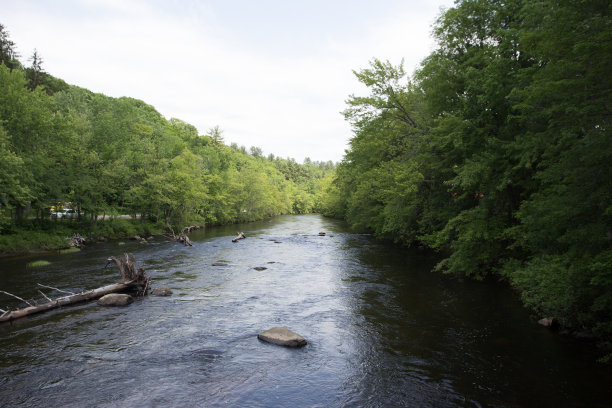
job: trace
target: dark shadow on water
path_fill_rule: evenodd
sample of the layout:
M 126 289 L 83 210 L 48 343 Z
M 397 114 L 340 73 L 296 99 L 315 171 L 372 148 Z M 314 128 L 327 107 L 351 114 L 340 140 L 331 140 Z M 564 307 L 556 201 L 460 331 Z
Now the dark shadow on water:
M 167 285 L 175 292 L 170 298 L 146 297 L 125 308 L 108 309 L 89 302 L 0 326 L 0 406 L 243 406 L 266 407 L 303 406 L 338 407 L 412 406 L 416 407 L 609 406 L 611 371 L 594 363 L 595 357 L 587 345 L 552 333 L 536 325 L 511 290 L 495 281 L 462 281 L 429 271 L 437 260 L 434 255 L 377 242 L 370 236 L 351 233 L 342 222 L 315 215 L 285 216 L 255 223 L 209 228 L 191 233 L 192 248 L 164 240 L 147 245 L 102 243 L 73 254 L 22 259 L 0 260 L 1 289 L 29 298 L 38 296 L 36 282 L 71 290 L 89 289 L 118 281 L 117 268 L 103 268 L 107 257 L 130 251 L 152 275 L 155 286 Z M 258 341 L 257 333 L 275 326 L 285 326 L 307 338 L 309 344 L 301 350 L 291 350 Z M 38 268 L 28 268 L 25 263 L 44 258 L 52 263 Z M 247 238 L 236 243 L 231 242 L 237 231 L 244 231 Z M 0 307 L 13 304 L 11 299 L 1 298 Z

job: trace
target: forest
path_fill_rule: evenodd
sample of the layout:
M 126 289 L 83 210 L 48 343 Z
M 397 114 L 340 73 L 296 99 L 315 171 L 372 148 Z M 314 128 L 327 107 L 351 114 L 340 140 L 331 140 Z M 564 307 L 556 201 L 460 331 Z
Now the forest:
M 1 29 L 2 61 L 0 71 L 0 248 L 10 252 L 32 247 L 65 245 L 64 235 L 72 230 L 102 236 L 126 236 L 140 232 L 162 231 L 167 228 L 181 228 L 187 225 L 209 225 L 251 221 L 280 214 L 308 213 L 318 210 L 320 185 L 331 180 L 334 163 L 307 160 L 301 165 L 291 158 L 264 157 L 261 148 L 225 144 L 222 129 L 213 125 L 205 135 L 200 135 L 195 127 L 177 118 L 166 119 L 146 102 L 126 97 L 113 98 L 68 84 L 44 71 L 40 55 L 35 51 L 27 68 L 17 58 L 16 48 L 3 25 Z M 70 218 L 49 215 L 70 207 Z M 116 219 L 120 215 L 133 215 L 139 222 Z M 111 217 L 110 221 L 99 221 Z
M 367 96 L 350 96 L 344 114 L 355 130 L 348 153 L 338 167 L 334 182 L 325 192 L 325 214 L 344 218 L 353 226 L 404 245 L 434 248 L 442 257 L 435 270 L 476 279 L 491 277 L 506 281 L 518 290 L 525 305 L 539 317 L 552 317 L 568 329 L 610 339 L 612 332 L 612 75 L 612 2 L 599 0 L 507 0 L 463 0 L 439 16 L 433 30 L 438 45 L 410 77 L 401 66 L 376 59 L 354 74 L 370 90 Z

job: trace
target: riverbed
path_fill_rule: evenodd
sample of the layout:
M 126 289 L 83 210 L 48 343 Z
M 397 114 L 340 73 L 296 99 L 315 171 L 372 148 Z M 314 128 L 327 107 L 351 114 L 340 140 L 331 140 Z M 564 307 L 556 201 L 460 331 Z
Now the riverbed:
M 107 258 L 131 251 L 153 279 L 153 286 L 167 285 L 175 293 L 170 297 L 144 297 L 123 308 L 105 308 L 90 302 L 0 325 L 0 407 L 130 407 L 134 406 L 193 407 L 527 407 L 612 407 L 611 370 L 596 363 L 593 345 L 551 332 L 537 324 L 508 287 L 495 281 L 463 281 L 429 271 L 436 261 L 435 254 L 402 248 L 377 241 L 371 236 L 351 233 L 344 223 L 317 215 L 281 216 L 257 223 L 209 228 L 191 233 L 192 248 L 159 237 L 146 244 L 132 241 L 100 243 L 76 253 L 0 260 L 0 289 L 28 298 L 39 297 L 37 283 L 75 292 L 117 282 L 120 275 L 115 267 L 104 268 Z M 285 326 L 306 338 L 309 344 L 299 349 L 288 349 L 259 341 L 256 334 L 275 326 Z M 18 304 L 12 298 L 0 297 L 0 309 Z M 248 238 L 232 244 L 231 239 L 240 229 Z M 47 266 L 27 266 L 38 259 L 50 262 Z

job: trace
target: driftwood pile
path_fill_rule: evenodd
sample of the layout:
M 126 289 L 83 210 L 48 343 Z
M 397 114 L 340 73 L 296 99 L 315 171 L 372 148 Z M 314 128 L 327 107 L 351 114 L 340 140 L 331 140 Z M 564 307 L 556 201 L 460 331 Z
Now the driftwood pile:
M 69 244 L 70 248 L 81 248 L 85 247 L 86 239 L 79 234 L 74 234 L 71 238 Z
M 145 295 L 149 289 L 150 279 L 143 268 L 136 269 L 135 257 L 131 254 L 125 254 L 124 259 L 113 257 L 108 258 L 106 266 L 112 263 L 116 264 L 120 270 L 121 278 L 120 282 L 95 289 L 75 294 L 71 292 L 40 284 L 38 286 L 68 294 L 53 300 L 40 290 L 39 293 L 45 298 L 45 302 L 39 303 L 35 301 L 27 301 L 15 295 L 4 291 L 0 291 L 2 293 L 26 303 L 28 307 L 16 310 L 4 310 L 0 309 L 0 322 L 10 321 L 16 319 L 29 315 L 54 309 L 59 307 L 96 299 L 110 293 L 124 292 L 130 290 L 137 290 L 138 294 Z
M 185 245 L 186 246 L 193 246 L 187 234 L 195 230 L 201 229 L 203 227 L 197 226 L 190 226 L 183 228 L 179 234 L 176 234 L 172 228 L 168 224 L 168 230 L 169 228 L 172 234 L 172 236 L 168 238 L 170 238 L 176 241 Z

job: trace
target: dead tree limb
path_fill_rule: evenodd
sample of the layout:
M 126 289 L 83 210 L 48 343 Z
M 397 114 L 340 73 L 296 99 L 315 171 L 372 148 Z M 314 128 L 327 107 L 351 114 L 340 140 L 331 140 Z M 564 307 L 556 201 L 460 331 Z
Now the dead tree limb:
M 139 285 L 143 286 L 147 283 L 149 278 L 146 275 L 144 268 L 136 269 L 136 262 L 134 256 L 130 253 L 125 253 L 123 259 L 115 257 L 109 257 L 105 266 L 107 268 L 109 264 L 114 263 L 116 264 L 120 271 L 121 277 L 121 283 L 135 283 Z
M 198 229 L 195 227 L 186 227 L 177 235 L 172 228 L 168 224 L 168 227 L 172 233 L 172 239 L 187 246 L 193 246 L 188 236 L 186 234 L 194 229 Z
M 20 300 L 31 306 L 25 308 L 11 311 L 5 311 L 0 317 L 0 322 L 9 321 L 29 315 L 46 311 L 60 307 L 78 303 L 85 301 L 97 299 L 107 294 L 143 288 L 137 292 L 144 295 L 149 287 L 150 278 L 146 274 L 144 268 L 136 269 L 136 265 L 135 260 L 132 254 L 125 254 L 125 259 L 113 257 L 108 258 L 106 266 L 113 262 L 118 266 L 121 274 L 121 282 L 105 286 L 95 289 L 62 297 L 39 304 L 33 305 L 21 298 L 4 291 L 0 292 Z M 45 298 L 49 298 L 41 292 Z M 45 287 L 47 286 L 38 284 Z
M 231 242 L 237 242 L 238 240 L 245 239 L 246 237 L 243 232 L 239 232 L 237 236 L 231 240 L 233 241 Z
M 7 292 L 0 290 L 0 293 L 4 293 L 5 294 L 21 301 L 29 305 L 30 306 L 34 306 L 31 303 L 23 299 L 22 298 Z
M 54 290 L 59 292 L 64 293 L 71 295 L 73 295 L 76 293 L 68 291 L 59 289 L 54 287 L 49 286 L 40 284 L 41 283 L 37 283 L 37 285 L 45 288 Z
M 181 243 L 182 243 L 186 246 L 193 246 L 189 238 L 186 233 L 182 232 L 180 233 L 176 240 Z
M 89 291 L 84 292 L 69 296 L 62 297 L 49 302 L 44 303 L 34 306 L 27 307 L 22 309 L 11 311 L 7 314 L 0 317 L 0 322 L 13 320 L 19 318 L 29 315 L 46 311 L 60 307 L 98 298 L 110 293 L 125 291 L 134 285 L 130 283 L 119 283 L 106 286 Z
M 74 234 L 71 239 L 69 245 L 70 247 L 83 248 L 84 248 L 86 240 L 87 239 L 83 238 L 80 234 Z
M 53 300 L 44 294 L 42 291 L 38 290 L 38 291 L 47 301 L 52 302 Z

